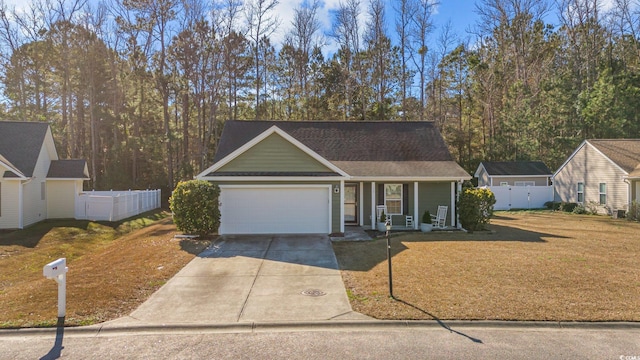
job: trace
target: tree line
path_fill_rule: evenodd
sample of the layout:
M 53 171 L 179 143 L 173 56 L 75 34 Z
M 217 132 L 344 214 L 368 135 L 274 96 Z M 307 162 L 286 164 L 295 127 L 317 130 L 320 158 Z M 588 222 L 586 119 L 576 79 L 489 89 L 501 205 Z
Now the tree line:
M 368 120 L 433 121 L 442 133 L 457 161 L 471 173 L 482 160 L 542 160 L 555 169 L 584 138 L 638 138 L 640 130 L 637 108 L 640 98 L 640 48 L 638 44 L 640 17 L 638 0 L 614 0 L 615 6 L 607 10 L 602 0 L 480 0 L 475 4 L 479 19 L 465 34 L 456 34 L 450 25 L 434 28 L 432 18 L 437 5 L 433 0 L 344 0 L 331 15 L 331 31 L 322 31 L 319 0 L 303 1 L 295 10 L 291 23 L 283 23 L 275 11 L 278 0 L 107 0 L 97 4 L 84 0 L 36 0 L 18 9 L 0 0 L 0 71 L 3 99 L 0 110 L 4 119 L 50 122 L 61 157 L 88 159 L 92 189 L 163 187 L 171 190 L 179 180 L 189 179 L 210 165 L 224 121 L 232 119 L 364 121 Z M 287 34 L 276 38 L 276 30 Z

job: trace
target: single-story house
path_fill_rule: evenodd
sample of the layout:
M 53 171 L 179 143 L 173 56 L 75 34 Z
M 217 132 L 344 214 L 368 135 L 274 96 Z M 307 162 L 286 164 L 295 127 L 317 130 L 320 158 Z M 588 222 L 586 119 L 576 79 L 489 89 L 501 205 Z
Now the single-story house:
M 59 160 L 49 124 L 41 122 L 24 122 L 0 121 L 0 229 L 21 229 L 44 219 L 74 218 L 75 210 L 75 198 L 83 189 L 83 180 L 89 180 L 86 160 Z
M 485 161 L 480 163 L 474 175 L 478 180 L 478 187 L 489 187 L 495 195 L 496 201 L 493 209 L 498 210 L 525 209 L 543 208 L 545 203 L 553 200 L 553 189 L 551 185 L 551 177 L 553 173 L 542 161 L 519 161 L 489 162 Z
M 640 201 L 640 139 L 603 139 L 599 140 L 584 140 L 553 175 L 555 197 L 556 201 L 570 202 L 584 204 L 596 204 L 602 212 L 610 213 L 614 210 L 627 210 L 631 201 Z
M 221 234 L 260 233 L 343 233 L 346 225 L 359 225 L 375 229 L 379 206 L 384 206 L 391 215 L 394 226 L 406 226 L 406 215 L 414 218 L 412 228 L 417 229 L 423 212 L 428 209 L 434 215 L 439 204 L 449 206 L 447 225 L 458 227 L 455 205 L 462 181 L 470 179 L 470 175 L 454 161 L 439 131 L 431 122 L 248 121 L 227 121 L 222 132 L 213 165 L 195 177 L 213 182 L 220 186 Z
M 479 165 L 474 175 L 478 180 L 478 187 L 489 186 L 550 186 L 553 173 L 542 161 L 482 161 Z

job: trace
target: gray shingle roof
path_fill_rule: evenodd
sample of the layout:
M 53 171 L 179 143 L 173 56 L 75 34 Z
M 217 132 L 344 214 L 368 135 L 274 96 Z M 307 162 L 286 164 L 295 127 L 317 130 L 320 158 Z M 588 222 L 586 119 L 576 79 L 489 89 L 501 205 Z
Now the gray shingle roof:
M 33 173 L 48 127 L 48 123 L 38 122 L 20 122 L 0 121 L 0 154 L 27 177 L 31 177 Z
M 221 140 L 213 162 L 217 162 L 261 133 L 275 125 L 326 159 L 333 161 L 453 161 L 445 143 L 436 127 L 430 122 L 349 122 L 327 121 L 227 121 L 222 132 Z
M 17 178 L 24 174 L 18 169 L 9 161 L 0 154 L 0 162 L 10 169 L 10 170 L 5 171 L 3 177 L 8 178 Z
M 89 176 L 85 160 L 77 160 L 56 160 L 52 161 L 48 171 L 47 178 L 51 178 L 53 179 L 57 178 L 70 179 L 89 179 Z
M 605 139 L 601 140 L 588 140 L 588 142 L 619 166 L 628 173 L 632 173 L 640 164 L 640 139 Z
M 506 175 L 519 176 L 550 176 L 553 174 L 549 168 L 541 161 L 513 161 L 511 162 L 482 162 L 482 164 L 489 175 L 494 176 Z
M 276 126 L 321 156 L 353 176 L 429 176 L 470 178 L 468 173 L 455 162 L 438 130 L 432 122 L 388 122 L 299 121 L 226 121 L 214 161 L 219 161 L 271 127 Z

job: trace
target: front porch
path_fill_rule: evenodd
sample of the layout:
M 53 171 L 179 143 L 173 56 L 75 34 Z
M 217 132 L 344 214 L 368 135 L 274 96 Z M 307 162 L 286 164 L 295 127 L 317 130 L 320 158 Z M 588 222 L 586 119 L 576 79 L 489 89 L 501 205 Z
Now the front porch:
M 347 225 L 343 234 L 336 236 L 332 236 L 330 237 L 332 241 L 370 241 L 384 233 L 382 232 L 376 232 L 368 227 L 364 227 L 356 225 Z M 416 232 L 421 230 L 410 227 L 396 225 L 392 225 L 391 232 Z M 459 231 L 462 229 L 448 226 L 444 228 L 433 228 L 432 232 L 455 231 Z
M 379 207 L 384 206 L 385 214 L 390 214 L 392 218 L 392 231 L 419 231 L 422 215 L 427 210 L 434 216 L 437 212 L 438 206 L 442 205 L 447 206 L 446 230 L 458 229 L 460 226 L 457 220 L 456 207 L 457 195 L 461 190 L 461 181 L 457 180 L 423 181 L 408 182 L 397 179 L 375 179 L 379 181 L 340 181 L 341 209 L 341 232 L 345 232 L 345 227 L 358 226 L 371 230 L 376 230 L 380 215 Z M 407 222 L 407 216 L 413 217 L 413 224 Z

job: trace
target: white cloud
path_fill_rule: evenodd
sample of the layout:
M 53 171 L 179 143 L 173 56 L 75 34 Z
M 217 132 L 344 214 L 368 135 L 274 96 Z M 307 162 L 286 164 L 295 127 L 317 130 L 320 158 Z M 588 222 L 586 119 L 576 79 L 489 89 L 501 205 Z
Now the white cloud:
M 295 14 L 295 9 L 299 8 L 302 5 L 303 1 L 299 0 L 280 0 L 275 12 L 280 20 L 280 25 L 277 31 L 272 36 L 272 43 L 279 47 L 282 43 L 287 33 L 290 32 Z M 321 25 L 320 31 L 323 36 L 330 32 L 332 19 L 330 11 L 335 10 L 339 7 L 340 0 L 326 0 L 321 3 L 317 15 L 319 21 Z M 325 55 L 327 51 L 331 52 L 331 44 L 329 44 L 325 50 Z
M 332 12 L 338 9 L 340 5 L 345 0 L 325 0 L 320 2 L 320 6 L 318 10 L 317 17 L 321 25 L 320 31 L 324 39 L 326 44 L 323 49 L 325 56 L 334 53 L 337 49 L 337 44 L 328 36 L 331 31 L 333 16 Z M 276 8 L 276 12 L 281 22 L 277 32 L 272 35 L 272 43 L 277 44 L 276 46 L 280 46 L 286 35 L 291 29 L 296 7 L 297 8 L 306 1 L 298 0 L 281 0 Z M 362 17 L 364 14 L 364 10 L 367 0 L 361 1 L 362 13 Z

